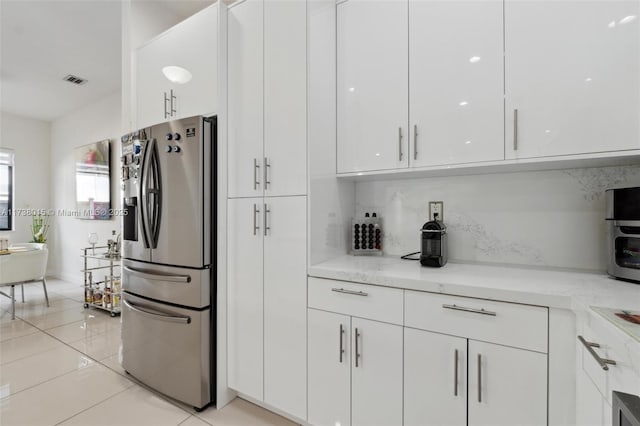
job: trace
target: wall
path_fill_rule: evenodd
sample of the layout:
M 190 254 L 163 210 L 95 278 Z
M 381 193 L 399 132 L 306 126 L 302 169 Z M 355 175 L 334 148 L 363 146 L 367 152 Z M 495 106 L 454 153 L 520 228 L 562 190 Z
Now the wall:
M 51 125 L 51 178 L 50 182 L 51 200 L 51 207 L 55 209 L 75 210 L 75 167 L 73 155 L 74 148 L 104 139 L 111 139 L 111 207 L 119 210 L 121 206 L 120 193 L 120 169 L 121 101 L 120 93 L 118 92 L 56 120 Z M 54 220 L 49 239 L 49 273 L 72 282 L 82 283 L 82 270 L 81 248 L 88 246 L 87 240 L 89 232 L 97 232 L 99 239 L 99 245 L 105 245 L 113 230 L 120 232 L 120 220 L 116 216 L 107 221 L 81 220 L 71 216 L 57 215 Z
M 14 180 L 14 208 L 19 209 L 33 208 L 38 209 L 48 209 L 50 204 L 49 187 L 49 179 L 50 169 L 49 164 L 51 129 L 50 123 L 43 121 L 18 116 L 10 113 L 2 112 L 0 116 L 0 147 L 13 149 L 15 155 Z M 11 243 L 27 242 L 32 240 L 31 226 L 32 218 L 28 216 L 15 216 L 14 231 L 0 232 L 1 236 L 8 237 Z
M 459 261 L 486 262 L 585 269 L 602 271 L 606 269 L 604 190 L 611 187 L 640 186 L 640 166 L 623 166 L 617 167 L 574 169 L 550 171 L 510 173 L 356 183 L 356 215 L 374 211 L 383 217 L 385 254 L 400 255 L 420 250 L 420 229 L 427 219 L 429 201 L 444 201 L 444 221 L 447 226 L 450 259 Z

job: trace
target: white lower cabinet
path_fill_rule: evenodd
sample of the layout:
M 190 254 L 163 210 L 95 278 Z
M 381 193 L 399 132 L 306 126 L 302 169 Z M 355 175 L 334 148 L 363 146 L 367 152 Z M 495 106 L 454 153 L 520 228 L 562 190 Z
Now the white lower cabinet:
M 545 354 L 426 331 L 405 328 L 404 345 L 404 426 L 479 425 L 495 426 L 504 425 L 547 425 L 547 358 Z
M 401 326 L 342 315 L 313 309 L 309 309 L 309 396 L 308 422 L 314 425 L 346 426 L 385 425 L 402 425 L 402 364 L 402 348 L 403 334 Z
M 469 340 L 468 376 L 469 385 L 468 426 L 501 426 L 524 425 L 538 426 L 547 424 L 547 355 L 541 353 L 488 343 Z
M 299 197 L 243 198 L 228 200 L 228 331 L 228 375 L 229 387 L 239 392 L 299 418 L 306 418 L 306 330 L 306 269 L 306 196 Z
M 467 394 L 467 339 L 409 328 L 404 328 L 404 426 L 410 426 L 439 425 L 444 426 L 466 426 Z
M 308 309 L 308 420 L 311 425 L 351 426 L 351 351 L 351 320 L 349 316 L 313 309 Z

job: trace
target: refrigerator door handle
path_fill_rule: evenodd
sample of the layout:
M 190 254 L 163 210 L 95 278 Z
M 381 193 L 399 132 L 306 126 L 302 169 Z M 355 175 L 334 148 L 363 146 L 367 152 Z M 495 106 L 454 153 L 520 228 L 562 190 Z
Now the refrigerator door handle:
M 157 311 L 143 308 L 124 299 L 123 298 L 123 303 L 130 309 L 142 315 L 150 318 L 157 319 L 168 322 L 187 324 L 191 323 L 191 318 L 187 316 L 177 315 L 171 315 L 164 312 Z
M 169 282 L 190 283 L 191 281 L 191 276 L 189 275 L 158 274 L 149 272 L 144 270 L 141 270 L 127 266 L 123 266 L 124 270 L 132 274 L 141 278 L 152 280 Z
M 150 155 L 151 183 L 147 178 L 147 196 L 154 199 L 147 201 L 150 203 L 151 213 L 148 223 L 149 223 L 151 248 L 158 248 L 158 238 L 160 235 L 160 221 L 162 217 L 162 177 L 160 174 L 160 161 L 158 157 L 158 147 L 154 138 Z
M 140 180 L 138 186 L 139 193 L 138 196 L 140 204 L 140 215 L 141 225 L 144 247 L 149 249 L 150 247 L 147 229 L 147 212 L 146 195 L 147 187 L 146 189 L 147 163 L 147 157 L 150 150 L 150 141 L 147 141 L 141 156 L 142 158 L 140 168 Z

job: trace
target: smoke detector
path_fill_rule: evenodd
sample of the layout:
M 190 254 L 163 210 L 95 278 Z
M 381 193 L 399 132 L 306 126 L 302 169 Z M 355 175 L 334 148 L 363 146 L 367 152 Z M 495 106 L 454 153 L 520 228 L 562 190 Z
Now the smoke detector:
M 63 78 L 63 80 L 77 85 L 81 85 L 85 84 L 89 80 L 80 77 L 69 74 Z

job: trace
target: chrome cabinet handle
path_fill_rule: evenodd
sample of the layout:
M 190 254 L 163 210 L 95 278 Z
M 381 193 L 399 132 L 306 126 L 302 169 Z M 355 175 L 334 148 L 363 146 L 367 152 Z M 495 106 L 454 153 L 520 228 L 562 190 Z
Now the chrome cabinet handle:
M 253 207 L 254 207 L 253 218 L 253 234 L 254 236 L 257 235 L 258 230 L 259 232 L 260 227 L 257 221 L 257 216 L 260 212 L 260 211 L 257 204 L 254 204 Z
M 264 157 L 264 178 L 263 176 L 264 182 L 264 188 L 266 191 L 271 183 L 269 179 L 269 173 L 271 165 L 269 163 L 267 157 Z
M 514 124 L 513 143 L 513 147 L 514 151 L 518 151 L 518 109 L 514 109 Z
M 167 108 L 167 102 L 171 101 L 170 100 L 167 96 L 167 92 L 164 92 L 164 117 L 165 119 L 169 117 L 169 114 Z
M 164 312 L 157 311 L 153 310 L 145 309 L 124 299 L 123 300 L 124 305 L 130 309 L 142 315 L 150 318 L 157 319 L 164 321 L 184 324 L 188 324 L 191 322 L 191 318 L 187 316 L 177 315 L 171 315 Z
M 357 291 L 347 290 L 343 288 L 332 288 L 331 290 L 334 292 L 342 293 L 347 294 L 361 296 L 368 296 L 368 293 L 361 291 Z
M 600 348 L 600 344 L 586 341 L 583 336 L 579 335 L 578 340 L 585 346 L 588 351 L 601 367 L 605 371 L 609 370 L 608 365 L 617 365 L 616 361 L 608 359 L 602 358 L 597 354 L 593 348 Z
M 455 304 L 452 305 L 444 304 L 441 306 L 446 309 L 456 310 L 461 311 L 480 314 L 492 316 L 496 316 L 497 314 L 496 312 L 488 311 L 482 308 L 482 309 L 469 308 L 455 305 Z
M 454 354 L 454 396 L 458 396 L 458 372 L 459 354 L 458 349 L 455 349 Z
M 269 205 L 265 203 L 264 206 L 264 236 L 267 236 L 270 229 L 270 228 L 268 225 L 268 216 L 271 211 L 270 210 L 268 206 Z
M 344 332 L 345 334 L 344 328 L 342 324 L 340 324 L 339 329 L 339 362 L 342 363 L 343 361 L 343 357 L 344 351 L 343 342 Z
M 167 274 L 155 273 L 148 271 L 134 268 L 127 266 L 123 266 L 124 270 L 132 274 L 141 278 L 157 281 L 189 283 L 191 282 L 191 276 L 187 275 L 179 275 Z
M 417 160 L 418 152 L 417 145 L 418 141 L 417 136 L 418 138 L 418 132 L 417 125 L 414 125 L 414 139 L 413 137 L 414 143 L 414 153 L 413 151 L 414 156 L 414 160 Z
M 478 354 L 477 359 L 477 376 L 478 386 L 477 384 L 478 402 L 481 403 L 482 401 L 482 371 L 481 373 L 482 363 L 481 354 Z
M 402 147 L 402 141 L 403 137 L 402 132 L 402 127 L 399 127 L 398 130 L 398 141 L 399 157 L 399 161 L 402 161 L 403 156 Z
M 359 360 L 360 356 L 359 349 L 359 344 L 358 342 L 360 335 L 358 328 L 355 328 L 355 367 L 358 368 L 359 366 Z
M 174 116 L 176 112 L 176 110 L 174 107 L 174 100 L 176 100 L 176 97 L 174 96 L 173 89 L 171 89 L 170 92 L 171 103 L 170 104 L 171 109 L 170 112 L 170 116 Z
M 260 183 L 258 179 L 258 172 L 260 168 L 260 166 L 258 163 L 257 159 L 254 158 L 254 190 L 258 190 L 257 189 Z

